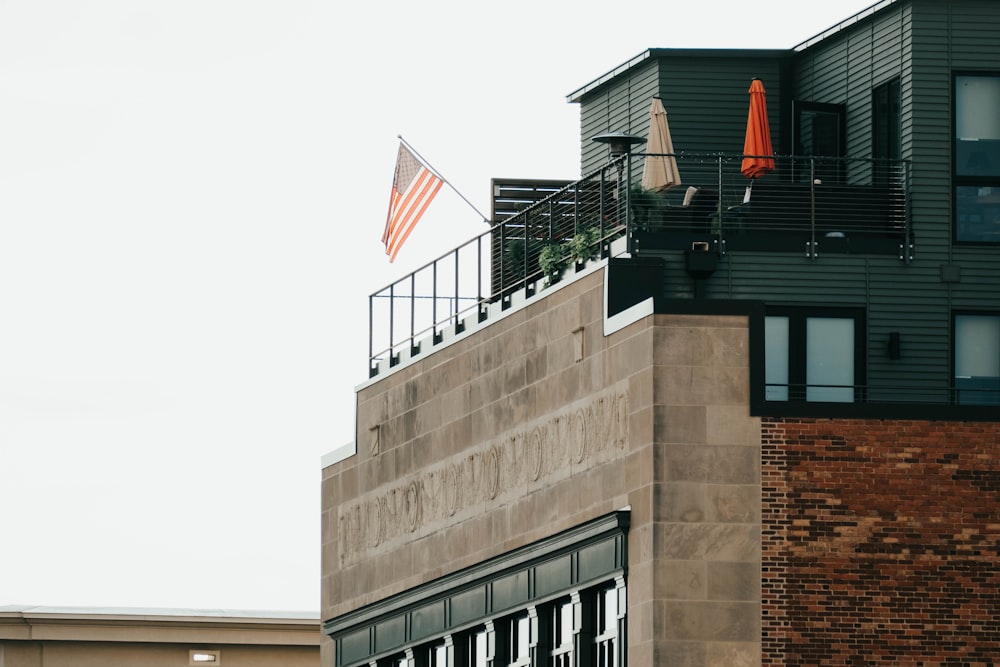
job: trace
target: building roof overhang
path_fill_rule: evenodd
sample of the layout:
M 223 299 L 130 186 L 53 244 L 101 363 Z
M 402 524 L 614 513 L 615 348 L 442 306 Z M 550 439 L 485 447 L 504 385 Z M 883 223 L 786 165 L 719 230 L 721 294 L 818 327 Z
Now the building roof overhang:
M 566 99 L 572 103 L 579 103 L 585 96 L 652 59 L 665 58 L 732 58 L 736 59 L 790 57 L 797 53 L 804 51 L 844 31 L 863 23 L 879 12 L 903 0 L 881 0 L 789 49 L 734 49 L 650 48 L 609 71 L 596 79 L 569 94 Z
M 649 48 L 566 96 L 569 103 L 578 103 L 589 94 L 652 60 L 681 59 L 712 59 L 743 60 L 757 58 L 773 59 L 791 57 L 793 51 L 786 49 L 735 49 Z

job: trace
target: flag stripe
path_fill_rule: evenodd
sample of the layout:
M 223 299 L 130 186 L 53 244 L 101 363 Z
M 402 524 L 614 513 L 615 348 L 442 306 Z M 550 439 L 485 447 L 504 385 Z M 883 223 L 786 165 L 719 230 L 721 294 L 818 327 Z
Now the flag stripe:
M 422 176 L 407 193 L 397 195 L 394 214 L 390 228 L 390 235 L 386 250 L 387 254 L 395 254 L 401 241 L 401 236 L 412 224 L 415 211 L 415 206 L 419 206 L 421 200 L 425 195 L 427 179 Z
M 390 237 L 386 251 L 390 256 L 390 261 L 394 260 L 405 240 L 435 194 L 440 185 L 440 181 L 428 174 L 421 174 L 404 196 L 398 198 L 395 215 L 391 226 Z M 434 192 L 429 192 L 430 188 L 434 188 Z
M 442 185 L 443 181 L 418 160 L 402 143 L 399 150 L 386 223 L 382 237 L 390 261 L 394 261 L 404 243 Z
M 423 202 L 419 210 L 411 218 L 410 224 L 402 230 L 399 236 L 398 241 L 393 247 L 390 257 L 390 261 L 394 260 L 403 244 L 428 206 L 435 195 L 436 195 L 442 184 L 441 180 L 435 179 L 433 190 Z
M 390 237 L 398 233 L 413 207 L 420 199 L 426 195 L 427 185 L 434 178 L 424 169 L 412 183 L 411 187 L 404 193 L 394 192 L 393 202 L 393 213 L 389 223 L 389 233 Z

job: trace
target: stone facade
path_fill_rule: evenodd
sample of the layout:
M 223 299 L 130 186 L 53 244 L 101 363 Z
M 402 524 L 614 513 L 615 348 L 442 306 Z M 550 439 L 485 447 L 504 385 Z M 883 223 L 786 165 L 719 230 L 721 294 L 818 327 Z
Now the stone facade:
M 331 619 L 623 508 L 629 508 L 627 587 L 627 658 L 632 665 L 757 665 L 760 660 L 760 421 L 749 416 L 748 322 L 743 316 L 647 315 L 605 336 L 604 273 L 597 271 L 566 283 L 482 329 L 361 388 L 357 397 L 357 453 L 323 470 L 323 558 L 322 619 Z M 323 664 L 333 665 L 333 646 L 326 646 Z

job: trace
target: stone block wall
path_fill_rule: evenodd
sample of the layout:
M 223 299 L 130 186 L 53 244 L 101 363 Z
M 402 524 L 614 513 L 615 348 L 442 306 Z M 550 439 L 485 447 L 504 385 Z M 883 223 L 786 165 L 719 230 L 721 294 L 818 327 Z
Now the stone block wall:
M 685 667 L 760 664 L 760 593 L 759 422 L 748 411 L 747 317 L 650 314 L 606 336 L 604 332 L 604 274 L 598 271 L 561 286 L 504 318 L 359 389 L 357 400 L 357 454 L 323 469 L 322 619 L 329 619 L 612 512 L 628 507 L 628 663 Z M 333 664 L 329 645 L 324 647 L 324 664 Z

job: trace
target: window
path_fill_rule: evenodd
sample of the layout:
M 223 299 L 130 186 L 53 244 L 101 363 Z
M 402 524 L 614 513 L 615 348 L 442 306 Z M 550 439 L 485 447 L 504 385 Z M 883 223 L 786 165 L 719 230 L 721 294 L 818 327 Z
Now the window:
M 459 585 L 447 577 L 401 593 L 328 622 L 326 632 L 334 640 L 336 667 L 498 667 L 546 665 L 553 667 L 619 667 L 624 664 L 625 574 L 629 512 L 623 510 L 612 512 L 481 563 L 465 573 Z
M 598 591 L 596 602 L 596 634 L 595 638 L 596 650 L 596 667 L 614 667 L 618 666 L 617 651 L 619 643 L 618 630 L 619 621 L 618 616 L 618 597 L 619 589 L 614 586 Z
M 532 661 L 531 655 L 532 641 L 532 619 L 530 615 L 525 613 L 507 619 L 501 623 L 504 631 L 504 647 L 507 655 L 501 657 L 503 663 L 512 667 L 531 665 Z
M 891 184 L 897 182 L 897 171 L 895 164 L 901 159 L 900 136 L 900 79 L 897 77 L 873 89 L 872 100 L 872 155 L 875 161 L 874 166 L 873 182 L 880 184 Z
M 764 327 L 765 347 L 765 401 L 798 401 L 840 403 L 853 402 L 857 399 L 864 376 L 864 330 L 862 313 L 853 309 L 771 309 L 765 319 Z
M 405 652 L 377 662 L 377 667 L 415 667 L 415 662 L 410 651 Z
M 808 162 L 796 161 L 794 179 L 800 182 L 809 182 L 813 177 L 828 183 L 844 183 L 844 164 L 842 159 L 846 152 L 846 115 L 844 105 L 801 101 L 795 100 L 793 104 L 794 114 L 794 155 L 813 158 Z
M 954 114 L 955 140 L 953 173 L 954 177 L 955 239 L 961 242 L 977 242 L 1000 243 L 1000 75 L 960 74 L 954 78 Z
M 1000 315 L 987 315 L 963 314 L 954 317 L 955 383 L 957 403 L 969 405 L 1000 405 Z
M 574 656 L 573 652 L 576 632 L 575 611 L 572 599 L 565 599 L 553 604 L 549 614 L 551 646 L 549 665 L 553 667 L 571 667 L 574 663 Z
M 436 644 L 427 647 L 426 654 L 426 664 L 430 667 L 451 667 L 453 664 L 451 646 L 448 641 Z
M 469 633 L 465 644 L 467 652 L 466 659 L 461 663 L 467 667 L 487 667 L 490 659 L 489 648 L 489 636 L 486 628 L 482 628 Z

